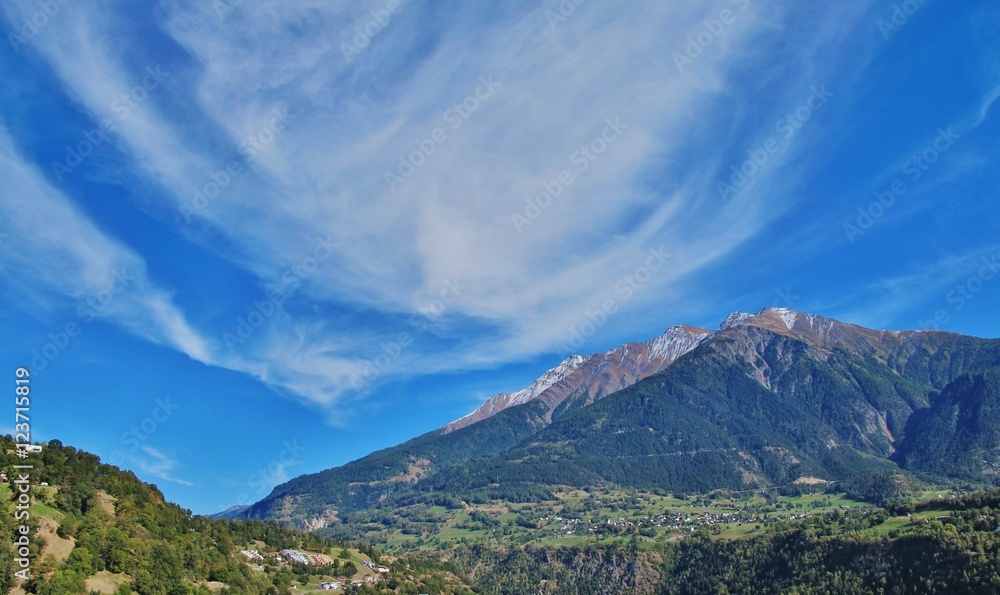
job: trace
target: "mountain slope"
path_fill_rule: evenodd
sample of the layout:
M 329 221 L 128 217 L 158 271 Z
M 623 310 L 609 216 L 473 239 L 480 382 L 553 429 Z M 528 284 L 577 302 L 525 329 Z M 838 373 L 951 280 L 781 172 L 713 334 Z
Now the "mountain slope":
M 995 477 L 1000 471 L 1000 374 L 1000 368 L 994 368 L 983 373 L 963 375 L 945 388 L 933 406 L 925 413 L 914 417 L 912 425 L 896 459 L 905 468 L 958 478 Z
M 394 447 L 381 450 L 339 467 L 298 477 L 278 486 L 264 499 L 254 504 L 244 513 L 243 517 L 293 522 L 306 529 L 321 528 L 335 521 L 338 515 L 376 505 L 395 493 L 410 489 L 415 482 L 451 465 L 498 452 L 516 445 L 532 435 L 545 425 L 543 403 L 532 401 L 520 406 L 509 409 L 464 429 L 446 434 L 440 431 L 431 432 Z
M 581 407 L 661 370 L 709 336 L 708 330 L 685 326 L 670 328 L 664 335 L 645 343 L 631 343 L 611 351 L 586 358 L 574 356 L 544 374 L 528 388 L 514 393 L 502 393 L 491 398 L 473 414 L 442 429 L 420 436 L 400 445 L 381 450 L 336 468 L 295 478 L 277 487 L 271 494 L 242 513 L 243 517 L 294 522 L 305 529 L 318 529 L 336 521 L 338 515 L 374 506 L 394 494 L 407 490 L 416 482 L 452 465 L 495 453 L 519 444 L 563 413 Z

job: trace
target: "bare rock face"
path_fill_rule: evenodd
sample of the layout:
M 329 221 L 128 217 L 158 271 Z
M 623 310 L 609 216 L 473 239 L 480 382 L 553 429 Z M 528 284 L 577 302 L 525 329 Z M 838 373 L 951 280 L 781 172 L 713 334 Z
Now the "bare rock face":
M 305 531 L 310 532 L 325 528 L 333 524 L 337 521 L 337 511 L 326 511 L 319 515 L 305 520 L 303 520 L 298 527 Z

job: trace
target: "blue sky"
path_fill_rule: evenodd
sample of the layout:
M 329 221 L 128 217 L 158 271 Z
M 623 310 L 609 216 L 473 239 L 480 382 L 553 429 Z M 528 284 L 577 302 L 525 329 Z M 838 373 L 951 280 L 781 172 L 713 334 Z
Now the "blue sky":
M 301 1 L 285 2 L 5 1 L 0 13 L 0 268 L 3 363 L 32 368 L 34 435 L 86 448 L 158 485 L 170 499 L 202 514 L 257 500 L 283 479 L 340 464 L 458 419 L 496 391 L 519 389 L 572 352 L 588 353 L 659 335 L 671 323 L 715 327 L 732 311 L 782 305 L 876 328 L 934 328 L 998 338 L 1000 138 L 1000 9 L 993 2 L 800 2 L 722 1 L 449 3 Z

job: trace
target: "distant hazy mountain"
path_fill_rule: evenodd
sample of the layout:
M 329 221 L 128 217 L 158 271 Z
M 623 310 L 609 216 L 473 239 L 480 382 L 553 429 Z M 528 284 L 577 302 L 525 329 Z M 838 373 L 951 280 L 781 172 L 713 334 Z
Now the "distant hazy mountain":
M 216 519 L 233 519 L 240 518 L 243 512 L 250 508 L 250 505 L 234 505 L 223 511 L 209 515 L 209 518 Z
M 556 485 L 585 486 L 604 483 L 681 492 L 780 485 L 808 476 L 840 481 L 869 466 L 904 467 L 946 475 L 983 474 L 998 465 L 996 442 L 998 427 L 991 416 L 996 404 L 996 367 L 1000 366 L 1000 342 L 941 332 L 873 330 L 787 309 L 766 309 L 756 314 L 734 313 L 716 331 L 672 326 L 663 336 L 646 343 L 634 343 L 588 358 L 572 356 L 524 390 L 496 395 L 470 415 L 436 431 L 337 468 L 291 480 L 245 512 L 248 517 L 278 519 L 314 529 L 336 522 L 340 515 L 406 497 L 529 499 Z M 972 466 L 967 451 L 984 462 Z M 965 423 L 950 423 L 955 411 Z

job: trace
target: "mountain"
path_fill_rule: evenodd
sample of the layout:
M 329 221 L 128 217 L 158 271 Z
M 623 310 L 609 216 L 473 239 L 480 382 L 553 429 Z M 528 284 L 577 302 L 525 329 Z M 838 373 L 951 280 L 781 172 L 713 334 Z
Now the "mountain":
M 513 393 L 501 393 L 492 397 L 473 412 L 445 426 L 442 430 L 447 433 L 469 426 L 504 410 L 537 399 L 546 404 L 545 420 L 550 422 L 554 415 L 587 405 L 660 371 L 694 348 L 711 335 L 708 330 L 689 326 L 672 326 L 660 337 L 644 343 L 629 343 L 602 354 L 595 354 L 588 357 L 573 355 L 540 377 L 529 387 Z
M 298 477 L 276 487 L 272 493 L 245 511 L 241 516 L 292 522 L 304 529 L 315 530 L 338 521 L 338 516 L 377 505 L 394 494 L 409 490 L 415 481 L 425 479 L 442 469 L 516 446 L 558 417 L 664 368 L 712 333 L 688 325 L 669 328 L 662 336 L 644 343 L 631 343 L 606 353 L 587 357 L 573 356 L 544 374 L 525 390 L 493 396 L 472 414 L 441 429 L 420 436 L 397 446 L 381 450 L 337 468 Z
M 955 391 L 964 374 L 986 374 L 1000 364 L 1000 342 L 942 332 L 874 330 L 788 309 L 768 308 L 755 314 L 734 313 L 715 331 L 676 326 L 654 341 L 629 345 L 589 358 L 572 357 L 525 390 L 491 399 L 479 412 L 480 420 L 455 424 L 334 469 L 296 478 L 282 485 L 247 511 L 246 516 L 292 522 L 312 530 L 341 522 L 353 512 L 378 507 L 390 507 L 409 498 L 437 499 L 443 504 L 494 499 L 525 501 L 550 493 L 553 487 L 607 485 L 678 492 L 705 492 L 719 488 L 781 486 L 806 476 L 848 482 L 859 476 L 889 478 L 916 459 L 900 457 L 943 438 L 938 424 L 918 425 L 920 419 L 936 419 L 932 412 Z M 963 444 L 985 444 L 1000 428 L 989 423 L 971 429 Z M 869 492 L 892 493 L 884 478 L 879 486 L 865 480 Z M 989 448 L 981 449 L 990 464 L 999 464 Z M 937 461 L 943 454 L 931 448 L 926 455 Z
M 414 486 L 431 491 L 444 489 L 463 496 L 490 493 L 490 487 L 526 484 L 585 486 L 606 482 L 627 487 L 702 493 L 720 488 L 743 489 L 791 483 L 803 476 L 842 480 L 861 467 L 873 464 L 887 465 L 912 413 L 929 407 L 938 387 L 922 380 L 939 375 L 939 369 L 961 370 L 985 348 L 992 354 L 981 356 L 991 365 L 1000 365 L 998 346 L 936 333 L 883 333 L 833 324 L 823 318 L 782 318 L 780 313 L 766 312 L 718 334 L 663 372 L 554 422 L 517 447 L 446 470 Z

